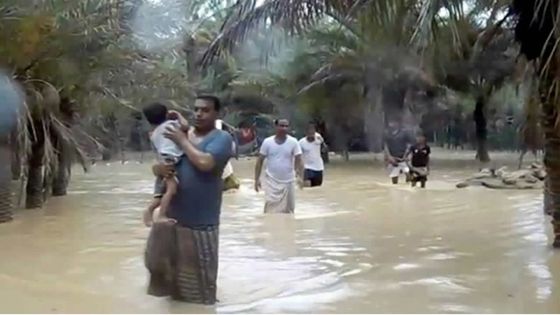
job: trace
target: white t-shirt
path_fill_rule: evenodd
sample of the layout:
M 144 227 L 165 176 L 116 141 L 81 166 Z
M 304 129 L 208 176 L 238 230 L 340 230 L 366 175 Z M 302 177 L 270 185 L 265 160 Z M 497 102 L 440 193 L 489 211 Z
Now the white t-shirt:
M 260 149 L 260 154 L 266 157 L 266 170 L 267 174 L 280 181 L 287 181 L 285 182 L 293 181 L 295 178 L 294 161 L 296 156 L 303 154 L 296 138 L 288 135 L 284 143 L 278 144 L 275 140 L 275 136 L 268 137 L 263 142 Z
M 223 121 L 219 119 L 218 118 L 215 122 L 215 128 L 221 130 L 223 130 Z
M 315 171 L 324 171 L 324 163 L 321 156 L 321 147 L 323 140 L 321 136 L 317 133 L 315 136 L 315 140 L 311 142 L 308 141 L 307 137 L 300 139 L 299 143 L 303 154 L 302 159 L 303 157 L 304 168 Z
M 151 141 L 158 155 L 158 159 L 162 159 L 163 156 L 169 156 L 178 158 L 184 154 L 182 150 L 176 143 L 169 139 L 164 136 L 165 131 L 167 126 L 172 126 L 175 128 L 180 128 L 178 121 L 170 120 L 163 123 L 156 127 L 152 133 L 151 137 Z

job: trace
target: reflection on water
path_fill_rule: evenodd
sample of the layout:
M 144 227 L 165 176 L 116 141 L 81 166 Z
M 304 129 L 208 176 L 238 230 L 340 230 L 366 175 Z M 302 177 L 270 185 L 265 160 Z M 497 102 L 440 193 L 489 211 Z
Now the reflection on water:
M 221 232 L 219 288 L 220 303 L 214 307 L 195 306 L 145 295 L 147 278 L 142 253 L 148 230 L 141 225 L 140 216 L 150 197 L 152 182 L 147 165 L 130 164 L 98 165 L 91 174 L 75 176 L 69 196 L 50 200 L 45 210 L 19 210 L 13 223 L 0 225 L 0 284 L 0 312 L 199 312 L 207 313 L 263 312 L 560 312 L 560 303 L 554 299 L 560 279 L 560 257 L 548 247 L 548 220 L 542 215 L 540 191 L 492 191 L 479 188 L 456 190 L 453 183 L 470 173 L 466 169 L 457 168 L 462 162 L 441 164 L 430 179 L 427 190 L 413 189 L 403 184 L 396 187 L 387 184 L 388 179 L 380 166 L 365 162 L 335 163 L 327 170 L 325 187 L 298 192 L 295 217 L 262 214 L 263 196 L 251 191 L 252 161 L 239 161 L 235 167 L 244 184 L 237 193 L 225 195 Z

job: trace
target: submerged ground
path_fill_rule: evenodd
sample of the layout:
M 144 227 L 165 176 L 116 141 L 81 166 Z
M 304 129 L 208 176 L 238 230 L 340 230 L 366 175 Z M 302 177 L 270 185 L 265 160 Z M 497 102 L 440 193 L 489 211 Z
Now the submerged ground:
M 132 162 L 97 165 L 89 175 L 76 172 L 68 197 L 51 199 L 43 210 L 19 210 L 13 223 L 0 225 L 0 297 L 0 312 L 123 312 L 180 313 L 285 312 L 313 313 L 324 312 L 466 312 L 470 313 L 503 312 L 559 313 L 560 254 L 549 247 L 549 219 L 542 214 L 542 191 L 498 191 L 475 187 L 462 190 L 455 189 L 454 183 L 476 171 L 476 164 L 471 161 L 474 153 L 455 153 L 435 151 L 432 173 L 427 190 L 412 189 L 405 185 L 390 186 L 381 162 L 362 156 L 349 163 L 339 161 L 329 164 L 323 188 L 298 192 L 296 216 L 264 216 L 262 212 L 263 196 L 252 191 L 253 160 L 239 160 L 234 165 L 243 185 L 240 191 L 225 195 L 221 229 L 219 291 L 220 303 L 214 307 L 200 307 L 147 296 L 145 290 L 147 277 L 143 264 L 143 249 L 148 230 L 141 223 L 141 213 L 149 201 L 153 179 L 146 164 Z M 498 154 L 496 163 L 514 165 L 515 155 Z

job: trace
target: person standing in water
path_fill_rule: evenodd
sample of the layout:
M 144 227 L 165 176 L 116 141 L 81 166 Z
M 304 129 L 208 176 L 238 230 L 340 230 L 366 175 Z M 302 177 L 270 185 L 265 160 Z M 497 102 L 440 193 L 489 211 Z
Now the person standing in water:
M 263 164 L 266 158 L 267 163 L 264 178 L 265 205 L 264 210 L 265 213 L 294 213 L 295 207 L 295 192 L 296 170 L 297 172 L 298 184 L 302 189 L 303 185 L 303 165 L 301 157 L 302 153 L 300 146 L 297 140 L 288 134 L 290 125 L 288 119 L 280 119 L 274 121 L 276 128 L 276 134 L 265 139 L 261 146 L 255 169 L 255 191 L 259 192 L 261 188 L 261 175 Z
M 385 159 L 387 163 L 390 174 L 389 175 L 393 184 L 398 184 L 398 178 L 401 173 L 405 175 L 408 183 L 409 179 L 409 174 L 410 170 L 406 161 L 406 155 L 410 146 L 414 143 L 412 136 L 403 129 L 400 121 L 396 120 L 389 121 L 388 129 L 385 133 L 384 138 L 384 149 Z
M 306 133 L 306 136 L 299 140 L 299 144 L 301 148 L 302 152 L 304 168 L 304 183 L 306 187 L 314 187 L 321 186 L 323 181 L 324 163 L 321 154 L 322 145 L 324 145 L 324 141 L 321 135 L 317 132 L 314 123 L 309 123 Z
M 186 302 L 211 305 L 216 303 L 216 284 L 218 268 L 218 242 L 223 182 L 221 177 L 227 163 L 232 155 L 232 138 L 229 133 L 215 128 L 215 124 L 220 108 L 220 101 L 216 96 L 198 96 L 194 103 L 195 121 L 194 127 L 190 127 L 186 119 L 177 112 L 173 112 L 170 119 L 177 119 L 181 128 L 168 128 L 164 134 L 183 150 L 184 154 L 175 165 L 175 173 L 178 179 L 177 191 L 171 200 L 168 216 L 176 222 L 170 235 L 166 240 L 166 244 L 162 244 L 163 240 L 157 238 L 156 233 L 151 233 L 146 254 L 146 260 L 169 259 L 173 268 L 166 274 L 151 275 L 148 291 L 149 294 L 160 296 L 170 295 L 175 299 Z M 167 177 L 174 173 L 174 167 L 160 163 L 153 166 L 153 171 L 156 176 Z M 165 252 L 165 257 L 156 257 L 160 252 Z M 166 247 L 170 249 L 166 251 L 161 248 Z M 153 229 L 157 227 L 155 223 Z
M 416 144 L 411 147 L 409 151 L 409 155 L 411 156 L 411 172 L 410 170 L 411 178 L 411 182 L 413 188 L 419 181 L 421 185 L 421 188 L 425 188 L 427 180 L 429 173 L 429 158 L 431 150 L 427 143 L 425 136 L 421 135 L 417 135 Z

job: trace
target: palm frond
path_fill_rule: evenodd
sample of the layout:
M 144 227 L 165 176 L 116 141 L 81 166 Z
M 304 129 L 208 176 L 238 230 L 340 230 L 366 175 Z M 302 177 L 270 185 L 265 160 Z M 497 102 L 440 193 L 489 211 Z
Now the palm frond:
M 62 145 L 72 148 L 74 155 L 76 159 L 80 164 L 85 172 L 89 171 L 89 161 L 87 161 L 87 156 L 81 147 L 80 143 L 77 141 L 75 133 L 68 127 L 57 117 L 55 115 L 51 115 L 50 117 L 53 129 L 57 134 L 59 140 L 62 141 Z M 60 154 L 63 152 L 58 152 L 56 153 Z M 90 138 L 92 137 L 88 135 Z
M 56 148 L 52 141 L 51 117 L 47 116 L 41 121 L 40 126 L 43 137 L 43 141 L 42 146 L 43 146 L 42 159 L 42 164 L 44 167 L 44 172 L 47 174 L 53 174 L 56 170 Z
M 354 77 L 349 77 L 343 74 L 331 74 L 333 75 L 328 75 L 317 79 L 312 81 L 299 90 L 297 94 L 300 95 L 307 93 L 313 89 L 319 87 L 324 88 L 332 84 L 339 86 L 347 82 Z
M 281 26 L 289 35 L 300 34 L 312 26 L 329 12 L 335 12 L 343 1 L 325 0 L 269 0 L 258 6 L 254 0 L 239 0 L 237 4 L 234 6 L 222 27 L 221 32 L 210 45 L 205 52 L 202 59 L 202 65 L 207 66 L 218 56 L 224 52 L 230 51 L 249 36 L 252 31 L 260 26 Z

